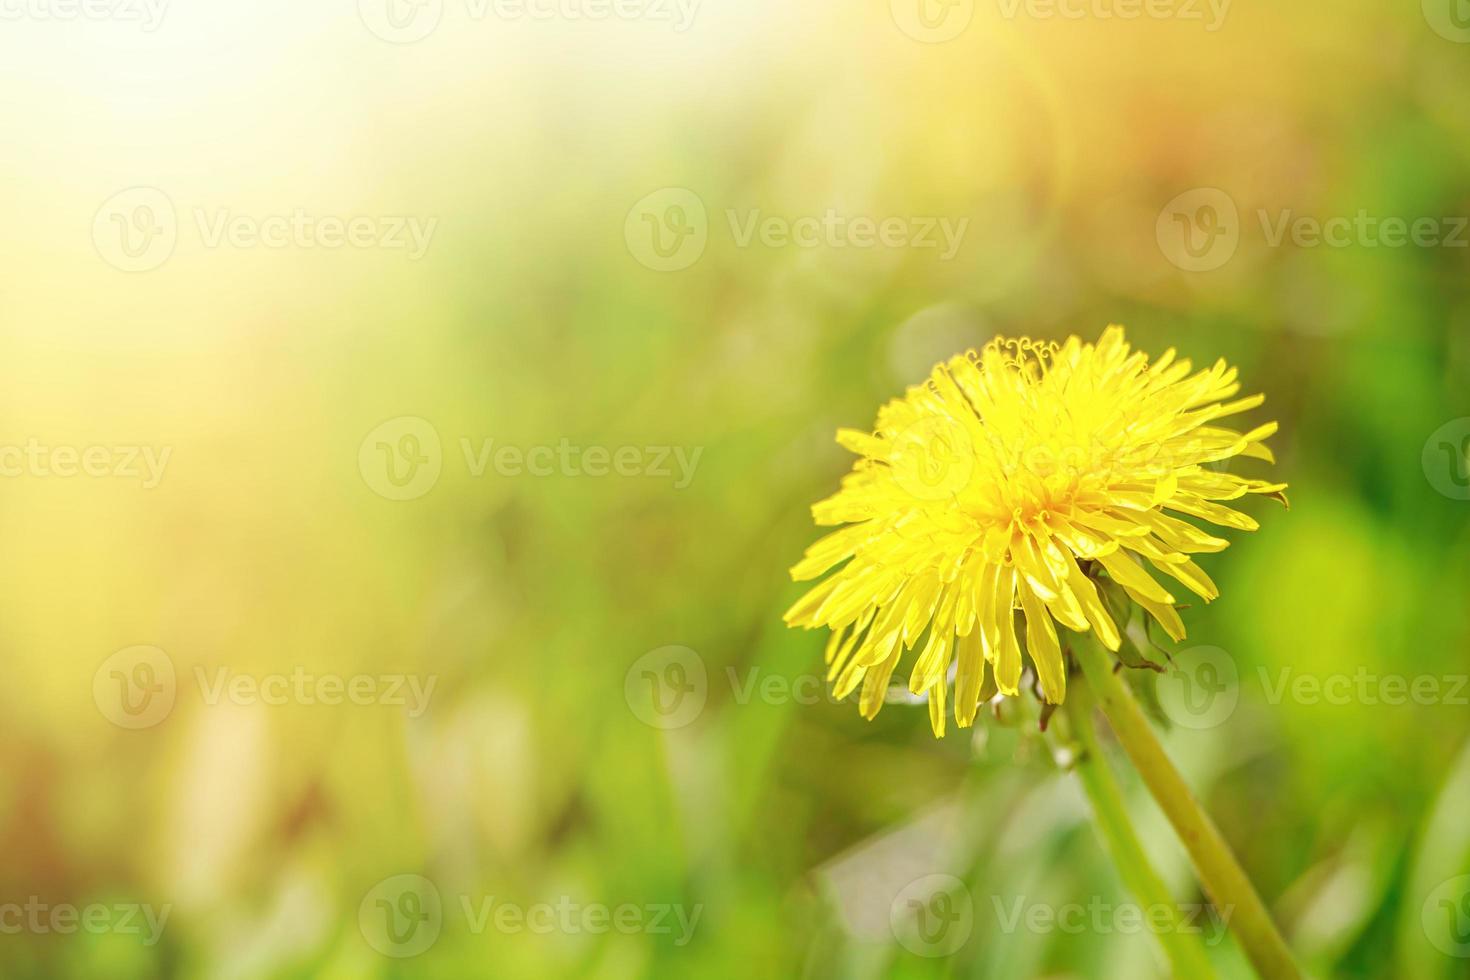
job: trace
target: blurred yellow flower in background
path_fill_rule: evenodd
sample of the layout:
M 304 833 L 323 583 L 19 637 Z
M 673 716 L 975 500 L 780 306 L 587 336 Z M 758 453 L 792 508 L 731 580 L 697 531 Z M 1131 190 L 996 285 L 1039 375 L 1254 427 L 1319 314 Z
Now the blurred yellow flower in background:
M 986 688 L 986 663 L 1000 694 L 1019 693 L 1024 644 L 1047 702 L 1060 703 L 1065 697 L 1066 665 L 1055 623 L 1096 637 L 1112 651 L 1121 645 L 1120 627 L 1101 589 L 1118 590 L 1151 614 L 1176 641 L 1185 636 L 1174 598 L 1139 559 L 1209 602 L 1219 594 L 1213 580 L 1188 556 L 1221 551 L 1228 543 L 1169 512 L 1240 530 L 1255 530 L 1255 520 L 1223 504 L 1251 493 L 1282 496 L 1286 485 L 1225 473 L 1210 466 L 1237 456 L 1275 462 L 1263 442 L 1277 430 L 1274 421 L 1242 433 L 1213 423 L 1263 404 L 1261 394 L 1229 401 L 1239 390 L 1237 371 L 1222 360 L 1198 373 L 1171 348 L 1155 361 L 1128 346 L 1122 327 L 1109 326 L 1095 345 L 1071 336 L 1064 344 L 1001 338 L 936 366 L 929 379 L 881 408 L 874 433 L 841 429 L 837 441 L 860 456 L 838 492 L 812 508 L 818 525 L 845 525 L 812 545 L 791 573 L 799 581 L 815 579 L 842 565 L 787 611 L 788 625 L 832 630 L 825 657 L 839 698 L 861 687 L 860 710 L 868 719 L 878 714 L 901 656 L 926 636 L 910 678 L 910 692 L 927 697 L 934 733 L 943 735 L 951 662 L 955 662 L 954 716 L 961 727 L 971 726 Z

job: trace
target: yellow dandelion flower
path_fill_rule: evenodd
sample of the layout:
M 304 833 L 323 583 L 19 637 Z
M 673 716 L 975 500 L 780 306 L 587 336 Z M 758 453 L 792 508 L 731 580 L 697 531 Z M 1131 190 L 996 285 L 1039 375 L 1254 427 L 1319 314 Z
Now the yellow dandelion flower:
M 1207 466 L 1237 456 L 1275 461 L 1263 442 L 1278 429 L 1273 421 L 1243 433 L 1215 423 L 1263 404 L 1261 394 L 1229 401 L 1238 392 L 1237 371 L 1222 361 L 1198 373 L 1171 349 L 1154 361 L 1128 347 L 1122 327 L 1109 326 L 1094 345 L 1073 336 L 1061 345 L 1001 338 L 936 366 L 927 382 L 881 407 L 874 432 L 840 429 L 836 440 L 860 457 L 836 494 L 812 507 L 817 525 L 842 527 L 813 544 L 790 573 L 797 582 L 826 576 L 786 613 L 788 625 L 832 630 L 825 655 L 838 698 L 861 688 L 860 710 L 867 719 L 877 715 L 904 651 L 919 649 L 908 689 L 928 700 L 934 732 L 942 736 L 952 662 L 955 719 L 962 728 L 972 724 L 985 689 L 1018 695 L 1025 648 L 1046 701 L 1059 704 L 1065 697 L 1066 668 L 1057 626 L 1093 634 L 1115 652 L 1123 638 L 1100 588 L 1127 594 L 1177 641 L 1185 638 L 1173 591 L 1154 576 L 1160 573 L 1209 602 L 1219 592 L 1191 555 L 1221 551 L 1228 543 L 1183 518 L 1249 531 L 1258 523 L 1224 504 L 1252 493 L 1283 497 L 1284 484 L 1248 479 Z

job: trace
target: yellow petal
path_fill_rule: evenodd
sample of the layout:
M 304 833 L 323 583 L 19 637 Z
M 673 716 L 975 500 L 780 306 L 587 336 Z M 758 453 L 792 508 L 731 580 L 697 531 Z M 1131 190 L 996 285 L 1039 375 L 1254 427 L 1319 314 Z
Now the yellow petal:
M 901 651 L 895 650 L 889 659 L 869 670 L 863 680 L 863 684 L 859 705 L 860 712 L 865 719 L 872 720 L 881 709 L 885 699 L 890 679 L 900 659 Z
M 1121 551 L 1098 559 L 1112 578 L 1130 591 L 1145 596 L 1154 601 L 1172 604 L 1175 599 L 1130 557 Z
M 1027 626 L 1026 635 L 1028 652 L 1036 668 L 1046 700 L 1051 703 L 1059 703 L 1065 698 L 1065 669 L 1055 628 L 1040 599 L 1033 591 L 1023 585 L 1019 590 Z
M 959 638 L 957 646 L 957 670 L 955 686 L 955 716 L 960 728 L 970 727 L 979 708 L 979 695 L 983 686 L 985 673 L 985 659 L 981 648 L 980 631 L 975 629 L 969 636 Z
M 1068 580 L 1069 588 L 1077 597 L 1089 623 L 1100 640 L 1109 650 L 1118 651 L 1121 641 L 1121 637 L 1118 628 L 1112 619 L 1100 597 L 1094 584 L 1074 562 Z
M 942 738 L 945 734 L 946 728 L 946 702 L 947 686 L 941 682 L 930 691 L 928 704 L 931 726 L 936 737 Z
M 1136 594 L 1130 590 L 1128 594 L 1158 621 L 1172 639 L 1181 643 L 1186 637 L 1186 631 L 1177 611 L 1172 604 L 1156 602 L 1146 597 Z
M 995 663 L 996 683 L 1001 692 L 1013 696 L 1019 693 L 1019 681 L 1021 673 L 1021 653 L 1016 633 L 1014 615 L 1014 599 L 1017 577 L 1013 568 L 1006 567 L 998 574 L 995 610 L 999 633 L 999 640 Z
M 1206 602 L 1212 601 L 1219 596 L 1219 589 L 1207 573 L 1192 561 L 1186 560 L 1178 563 L 1169 563 L 1153 562 L 1156 568 L 1179 581 Z

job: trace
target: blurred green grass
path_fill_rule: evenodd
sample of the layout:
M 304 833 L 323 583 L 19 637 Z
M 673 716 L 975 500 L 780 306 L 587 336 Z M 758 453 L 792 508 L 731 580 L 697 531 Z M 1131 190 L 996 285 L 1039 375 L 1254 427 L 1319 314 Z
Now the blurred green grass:
M 1437 427 L 1470 411 L 1465 252 L 1447 248 L 1268 248 L 1255 214 L 1452 216 L 1470 211 L 1464 50 L 1429 31 L 1416 9 L 1311 3 L 1285 10 L 1238 7 L 1217 35 L 1167 23 L 1006 21 L 985 10 L 950 44 L 915 44 L 881 10 L 710 5 L 689 37 L 548 26 L 490 60 L 456 34 L 399 51 L 364 37 L 355 19 L 315 21 L 289 87 L 250 55 L 224 90 L 190 102 L 187 74 L 130 79 L 111 107 L 83 109 L 46 91 L 86 45 L 49 67 L 11 61 L 14 184 L 0 198 L 16 217 L 0 314 L 2 441 L 143 439 L 176 447 L 170 478 L 152 495 L 100 484 L 0 480 L 0 637 L 13 680 L 0 689 L 0 902 L 170 904 L 158 946 L 124 935 L 0 934 L 0 973 L 17 977 L 1102 977 L 1159 974 L 1147 934 L 1003 931 L 1001 906 L 1128 901 L 1088 824 L 1083 799 L 1029 728 L 990 724 L 934 742 L 924 711 L 891 705 L 870 725 L 849 705 L 742 694 L 751 679 L 789 685 L 820 671 L 821 638 L 784 629 L 779 615 L 799 593 L 784 573 L 815 535 L 806 510 L 847 468 L 833 430 L 859 426 L 935 360 L 1004 332 L 1056 338 L 1122 321 L 1140 348 L 1239 364 L 1248 390 L 1264 390 L 1292 511 L 1261 505 L 1262 529 L 1206 562 L 1224 595 L 1186 613 L 1190 642 L 1226 649 L 1239 669 L 1239 704 L 1224 726 L 1170 731 L 1168 744 L 1316 976 L 1463 977 L 1465 961 L 1434 947 L 1421 916 L 1437 885 L 1470 871 L 1465 706 L 1270 703 L 1278 672 L 1456 677 L 1469 672 L 1470 511 L 1426 480 L 1420 450 Z M 179 199 L 320 200 L 440 216 L 434 250 L 414 267 L 376 255 L 215 255 L 184 251 L 159 272 L 127 279 L 99 266 L 82 229 L 107 191 L 141 181 L 171 185 Z M 432 708 L 418 719 L 381 707 L 211 707 L 186 690 L 165 724 L 136 733 L 110 726 L 90 698 L 97 663 L 133 643 L 159 644 L 180 668 L 436 675 Z M 853 214 L 970 216 L 956 260 L 917 250 L 738 247 L 724 212 L 818 213 L 831 206 Z M 472 476 L 460 439 L 513 444 L 701 448 L 696 479 Z M 687 946 L 665 933 L 474 931 L 458 899 L 701 908 Z M 1158 209 L 1190 187 L 1224 187 L 1243 215 L 1238 255 L 1211 273 L 1180 273 L 1154 241 Z M 430 420 L 443 441 L 444 475 L 423 499 L 390 503 L 367 488 L 355 454 L 374 425 L 406 414 Z M 672 274 L 645 269 L 623 242 L 628 208 L 663 186 L 690 187 L 708 208 L 710 243 L 698 263 Z M 433 880 L 446 904 L 439 939 L 414 958 L 383 957 L 367 942 L 358 907 L 377 882 L 407 872 Z M 933 872 L 961 878 L 973 901 L 974 931 L 952 956 L 924 957 L 897 942 L 888 917 L 894 892 Z M 696 720 L 670 732 L 646 725 L 623 692 L 638 658 L 670 644 L 693 649 L 707 671 L 707 700 Z M 1179 901 L 1203 901 L 1168 829 L 1130 779 L 1131 804 Z M 61 104 L 117 154 L 74 160 L 50 119 Z M 218 111 L 255 80 L 262 129 L 239 133 Z M 1210 948 L 1223 976 L 1250 975 L 1229 939 Z M 157 160 L 138 146 L 191 127 L 192 138 Z M 60 25 L 21 25 L 0 53 Z M 242 51 L 272 51 L 265 28 Z

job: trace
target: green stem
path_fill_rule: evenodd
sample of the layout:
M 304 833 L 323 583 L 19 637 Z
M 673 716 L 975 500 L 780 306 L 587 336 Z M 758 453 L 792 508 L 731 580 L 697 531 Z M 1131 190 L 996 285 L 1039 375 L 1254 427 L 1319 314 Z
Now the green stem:
M 1084 641 L 1073 644 L 1073 651 L 1116 736 L 1185 845 L 1207 894 L 1228 920 L 1257 973 L 1266 980 L 1300 980 L 1301 974 L 1266 908 L 1212 820 L 1205 813 L 1162 748 L 1146 716 L 1125 683 L 1114 671 L 1115 661 L 1098 644 Z
M 1079 745 L 1080 753 L 1074 767 L 1092 805 L 1098 830 L 1120 873 L 1125 885 L 1142 906 L 1155 934 L 1167 957 L 1174 977 L 1212 979 L 1216 974 L 1200 945 L 1186 933 L 1178 908 L 1165 885 L 1150 863 L 1132 826 L 1121 792 L 1099 744 L 1093 724 L 1090 692 L 1084 685 L 1075 685 L 1065 702 L 1071 730 Z

